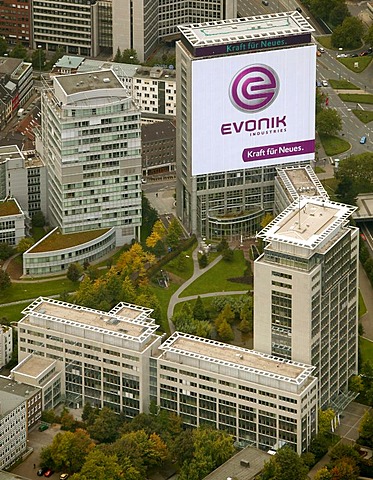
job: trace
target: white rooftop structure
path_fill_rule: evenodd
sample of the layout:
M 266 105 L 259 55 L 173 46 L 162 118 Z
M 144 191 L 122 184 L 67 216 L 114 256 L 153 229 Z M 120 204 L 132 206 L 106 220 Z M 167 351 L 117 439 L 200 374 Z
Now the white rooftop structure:
M 326 191 L 312 168 L 308 165 L 300 167 L 296 166 L 285 168 L 278 168 L 278 175 L 283 182 L 290 196 L 295 200 L 300 196 L 315 197 L 320 197 L 326 200 L 330 199 Z
M 329 241 L 332 234 L 336 232 L 349 221 L 349 217 L 357 208 L 323 199 L 304 197 L 300 196 L 298 201 L 294 202 L 273 220 L 269 225 L 259 232 L 258 237 L 268 241 L 273 241 L 313 249 L 321 246 Z
M 102 71 L 98 71 L 91 73 L 78 73 L 74 75 L 64 75 L 53 77 L 57 95 L 57 87 L 61 88 L 66 95 L 71 95 L 87 91 L 98 92 L 103 89 L 112 91 L 113 95 L 118 94 L 118 96 L 123 97 L 123 86 L 119 79 L 112 70 L 106 70 Z
M 22 311 L 27 316 L 26 318 L 40 319 L 42 325 L 44 320 L 52 320 L 65 325 L 67 329 L 79 329 L 90 330 L 98 334 L 104 334 L 141 343 L 156 331 L 158 327 L 151 318 L 146 321 L 118 315 L 119 314 L 109 313 L 63 302 L 48 298 L 40 297 Z M 130 304 L 127 304 L 127 308 L 130 309 Z M 135 310 L 137 306 L 133 306 Z
M 292 12 L 284 12 L 255 16 L 244 18 L 231 19 L 180 26 L 179 29 L 192 46 L 197 47 L 225 44 L 236 42 L 240 42 L 262 40 L 275 37 L 296 35 L 314 32 L 313 28 L 303 16 L 298 11 Z
M 255 379 L 255 376 L 266 377 L 276 380 L 283 381 L 298 386 L 304 383 L 314 370 L 314 367 L 297 362 L 284 359 L 256 351 L 208 339 L 179 332 L 174 332 L 158 349 L 174 354 L 180 355 L 180 363 L 186 364 L 185 357 L 189 358 L 193 360 L 200 360 L 215 364 L 217 368 L 222 367 L 230 367 L 236 371 L 239 377 L 239 371 L 251 374 Z M 217 370 L 211 366 L 211 371 Z M 172 361 L 176 361 L 174 357 Z M 181 361 L 182 356 L 184 360 Z

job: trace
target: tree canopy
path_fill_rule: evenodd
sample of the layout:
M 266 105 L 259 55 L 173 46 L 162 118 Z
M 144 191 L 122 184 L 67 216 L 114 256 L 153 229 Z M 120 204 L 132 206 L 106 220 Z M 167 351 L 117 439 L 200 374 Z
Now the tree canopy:
M 336 27 L 333 32 L 331 38 L 332 45 L 336 48 L 340 48 L 349 49 L 359 48 L 362 44 L 362 39 L 365 32 L 365 28 L 363 22 L 359 18 L 350 16 L 345 18 L 342 24 Z
M 260 477 L 261 480 L 307 480 L 308 469 L 304 464 L 301 458 L 296 452 L 289 447 L 286 446 L 277 451 L 277 452 L 270 461 L 266 463 Z
M 316 128 L 319 134 L 324 135 L 328 135 L 333 136 L 338 134 L 342 129 L 342 120 L 340 115 L 335 109 L 331 108 L 324 108 L 317 113 L 316 118 Z

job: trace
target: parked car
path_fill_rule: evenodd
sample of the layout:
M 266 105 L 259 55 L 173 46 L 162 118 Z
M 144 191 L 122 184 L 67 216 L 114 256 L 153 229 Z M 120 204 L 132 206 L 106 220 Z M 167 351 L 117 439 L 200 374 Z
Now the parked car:
M 322 81 L 322 86 L 324 87 L 328 87 L 328 82 L 325 80 Z
M 341 54 L 337 54 L 337 58 L 347 58 L 348 56 L 348 54 L 342 53 Z
M 355 58 L 359 56 L 357 53 L 354 53 L 350 55 L 350 57 Z
M 44 474 L 45 477 L 49 477 L 55 472 L 51 469 L 48 469 Z
M 324 51 L 326 50 L 322 47 L 319 47 L 318 50 L 322 53 L 326 52 Z
M 37 475 L 39 476 L 43 476 L 44 474 L 48 469 L 48 467 L 42 467 L 37 471 Z
M 364 56 L 368 55 L 368 51 L 364 51 L 360 52 L 359 56 Z
M 60 476 L 60 480 L 67 480 L 69 478 L 69 474 L 67 473 L 62 473 Z
M 47 424 L 41 424 L 39 427 L 39 431 L 44 431 L 49 428 Z
M 316 87 L 322 87 L 322 82 L 320 81 L 316 81 Z
M 262 0 L 262 3 L 264 6 L 268 6 L 269 4 L 270 3 L 266 0 Z
M 367 140 L 366 136 L 362 136 L 360 140 L 360 144 L 365 144 Z
M 300 7 L 296 7 L 296 11 L 300 13 L 302 13 L 302 9 Z

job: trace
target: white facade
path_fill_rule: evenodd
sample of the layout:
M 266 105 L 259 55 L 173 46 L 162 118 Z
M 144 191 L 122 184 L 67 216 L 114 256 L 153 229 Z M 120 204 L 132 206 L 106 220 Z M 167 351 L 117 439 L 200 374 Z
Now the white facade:
M 128 418 L 148 410 L 150 400 L 149 371 L 149 363 L 151 355 L 158 347 L 162 338 L 155 334 L 158 327 L 149 316 L 151 310 L 126 304 L 120 304 L 109 313 L 91 309 L 50 299 L 39 298 L 22 312 L 26 315 L 18 322 L 19 344 L 19 362 L 33 353 L 56 361 L 63 372 L 61 390 L 68 405 L 78 407 L 88 402 L 101 408 L 107 406 L 117 412 L 123 412 Z
M 258 235 L 265 243 L 264 253 L 255 261 L 254 268 L 255 285 L 254 290 L 254 348 L 262 352 L 313 365 L 319 384 L 319 401 L 321 407 L 343 405 L 344 398 L 348 401 L 348 378 L 357 373 L 358 281 L 358 229 L 349 225 L 349 219 L 355 208 L 320 198 L 302 198 L 294 202 L 263 230 Z
M 0 146 L 0 198 L 4 198 L 8 196 L 16 198 L 22 209 L 28 217 L 32 217 L 37 211 L 42 211 L 46 216 L 46 171 L 45 166 L 40 156 L 34 151 L 20 151 L 16 145 Z
M 18 322 L 20 368 L 18 373 L 21 380 L 27 374 L 36 378 L 32 361 L 27 365 L 32 354 L 55 364 L 44 367 L 52 379 L 51 373 L 61 370 L 61 396 L 69 406 L 79 407 L 88 402 L 101 408 L 105 406 L 131 417 L 148 410 L 151 400 L 165 409 L 181 415 L 184 423 L 190 426 L 206 424 L 229 431 L 241 442 L 258 446 L 265 450 L 285 441 L 300 453 L 306 449 L 317 428 L 317 381 L 312 375 L 314 368 L 304 364 L 201 338 L 179 333 L 174 334 L 161 345 L 162 337 L 156 335 L 157 326 L 150 317 L 151 310 L 130 304 L 119 304 L 108 313 L 49 299 L 39 298 L 23 311 L 25 316 Z
M 314 96 L 314 84 L 308 83 L 308 77 L 315 78 L 316 58 L 311 39 L 312 28 L 298 11 L 245 18 L 180 26 L 181 38 L 176 47 L 177 89 L 177 125 L 176 172 L 177 214 L 187 230 L 202 237 L 235 240 L 252 235 L 259 230 L 261 219 L 265 213 L 273 210 L 276 167 L 285 163 L 298 166 L 306 165 L 314 155 L 314 102 L 309 100 Z M 301 58 L 303 51 L 307 56 L 307 82 L 299 81 L 304 87 L 286 89 L 295 58 Z M 255 71 L 245 72 L 254 63 L 258 70 L 257 77 L 249 78 L 248 85 L 260 78 L 264 85 L 271 85 L 268 92 L 261 93 L 262 104 L 257 105 L 258 99 L 254 92 L 244 92 L 246 75 L 256 75 Z M 301 121 L 297 118 L 295 97 L 302 104 L 303 114 Z M 245 94 L 254 104 L 247 105 L 232 100 L 240 96 L 245 99 Z
M 52 225 L 59 226 L 64 234 L 78 232 L 84 230 L 98 230 L 104 228 L 115 228 L 117 236 L 117 245 L 123 244 L 134 238 L 138 238 L 141 224 L 141 146 L 140 113 L 127 90 L 112 70 L 53 77 L 53 87 L 42 91 L 42 128 L 41 133 L 42 155 L 48 170 L 48 219 Z
M 0 325 L 0 369 L 4 366 L 11 360 L 13 348 L 12 327 L 4 325 Z
M 175 38 L 178 34 L 177 26 L 181 24 L 219 20 L 237 17 L 237 0 L 141 0 L 113 0 L 112 4 L 113 14 L 113 52 L 116 53 L 118 46 L 120 50 L 129 49 L 135 49 L 138 59 L 142 62 L 147 59 L 154 49 L 160 39 Z
M 0 421 L 0 436 L 1 440 L 0 451 L 0 469 L 3 470 L 15 463 L 27 450 L 27 417 L 26 398 L 10 391 L 0 391 L 1 412 Z
M 98 60 L 85 59 L 78 67 L 78 73 L 95 71 L 99 69 L 112 69 L 126 87 L 134 100 L 141 110 L 143 124 L 148 116 L 158 115 L 168 117 L 176 117 L 176 71 L 172 69 L 168 69 L 161 67 L 149 67 L 138 65 L 117 63 L 115 62 L 105 62 Z
M 25 216 L 18 203 L 14 198 L 9 198 L 2 201 L 0 201 L 0 242 L 8 243 L 9 245 L 16 246 L 23 237 L 25 237 Z
M 175 412 L 183 418 L 184 423 L 190 426 L 208 425 L 228 431 L 240 442 L 266 450 L 285 442 L 300 453 L 307 448 L 312 437 L 316 433 L 317 417 L 317 381 L 312 375 L 313 367 L 295 362 L 281 360 L 277 357 L 214 341 L 176 332 L 159 348 L 163 353 L 157 358 L 157 403 L 164 409 Z M 155 384 L 155 378 L 150 382 Z

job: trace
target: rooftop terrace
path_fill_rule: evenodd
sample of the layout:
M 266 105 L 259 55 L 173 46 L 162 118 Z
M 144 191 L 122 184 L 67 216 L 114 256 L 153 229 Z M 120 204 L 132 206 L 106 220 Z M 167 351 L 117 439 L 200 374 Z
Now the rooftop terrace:
M 104 331 L 111 332 L 121 337 L 142 340 L 147 337 L 156 330 L 158 326 L 149 322 L 128 318 L 115 314 L 63 302 L 56 300 L 40 297 L 22 311 L 25 315 L 42 318 L 51 319 L 58 322 L 78 325 L 84 327 L 103 332 Z
M 240 347 L 186 334 L 176 332 L 171 336 L 158 348 L 161 350 L 204 360 L 252 372 L 298 384 L 302 383 L 312 372 L 314 368 L 310 366 L 296 362 L 279 358 L 252 350 L 245 349 Z
M 178 27 L 184 37 L 189 41 L 192 46 L 197 47 L 226 44 L 242 41 L 248 41 L 266 39 L 274 37 L 298 35 L 305 33 L 311 33 L 314 29 L 301 14 L 296 12 L 285 12 L 254 16 L 250 17 L 217 21 L 186 25 Z

